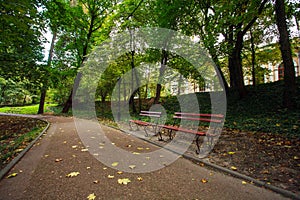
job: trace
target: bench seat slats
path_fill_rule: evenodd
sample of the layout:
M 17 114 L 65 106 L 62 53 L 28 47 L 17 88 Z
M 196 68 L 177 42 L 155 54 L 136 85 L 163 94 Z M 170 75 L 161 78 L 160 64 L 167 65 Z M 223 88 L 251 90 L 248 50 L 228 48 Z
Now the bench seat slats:
M 224 115 L 222 114 L 215 114 L 199 113 L 187 113 L 175 112 L 174 115 L 183 116 L 197 116 L 208 117 L 219 118 L 223 119 L 224 117 Z
M 223 121 L 221 120 L 216 119 L 202 118 L 187 117 L 179 116 L 173 116 L 173 118 L 178 119 L 182 119 L 196 121 L 211 122 L 217 123 L 221 123 Z
M 178 131 L 193 134 L 197 135 L 196 136 L 196 141 L 197 148 L 196 153 L 198 154 L 200 151 L 200 143 L 199 138 L 202 136 L 207 136 L 208 140 L 212 143 L 213 141 L 213 137 L 216 137 L 220 135 L 216 131 L 216 127 L 220 126 L 224 121 L 224 115 L 222 114 L 197 113 L 187 113 L 175 112 L 173 116 L 173 125 L 159 125 L 157 126 L 161 129 L 167 129 L 169 136 L 170 139 L 173 139 L 172 132 L 174 131 Z M 180 127 L 178 126 L 179 120 L 194 121 L 210 123 L 215 123 L 211 126 L 209 130 L 205 131 L 193 130 L 189 129 L 188 125 L 185 127 Z M 161 131 L 159 131 L 160 138 L 162 141 L 162 135 Z M 215 124 L 216 126 L 215 128 L 214 126 Z
M 135 123 L 139 125 L 143 126 L 156 125 L 154 123 L 146 122 L 138 120 L 130 120 L 130 122 Z
M 183 132 L 190 133 L 203 136 L 207 134 L 206 133 L 202 131 L 198 131 L 184 128 L 174 126 L 166 125 L 157 125 L 161 128 L 165 128 L 170 130 L 179 131 Z
M 141 111 L 139 115 L 142 116 L 144 116 L 152 118 L 151 122 L 143 121 L 142 119 L 138 120 L 129 120 L 129 125 L 132 131 L 132 129 L 133 129 L 131 124 L 133 123 L 137 125 L 137 129 L 138 131 L 138 126 L 140 126 L 144 127 L 144 130 L 146 134 L 146 136 L 148 136 L 147 129 L 148 126 L 152 126 L 153 130 L 154 129 L 155 134 L 156 133 L 156 129 L 158 124 L 159 119 L 161 116 L 161 112 L 151 111 Z M 154 121 L 153 118 L 156 118 Z
M 146 116 L 151 117 L 155 117 L 159 118 L 161 116 L 157 114 L 151 114 L 141 113 L 140 116 Z

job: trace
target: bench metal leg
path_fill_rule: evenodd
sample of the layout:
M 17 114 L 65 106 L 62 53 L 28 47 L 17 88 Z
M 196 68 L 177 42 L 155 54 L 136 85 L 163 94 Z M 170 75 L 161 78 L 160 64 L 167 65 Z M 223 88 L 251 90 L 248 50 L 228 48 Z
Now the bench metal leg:
M 200 135 L 196 135 L 196 139 L 195 143 L 196 141 L 197 151 L 196 149 L 196 154 L 200 154 L 200 148 L 199 141 Z
M 148 137 L 149 135 L 147 131 L 147 126 L 144 126 L 144 130 L 146 134 L 145 136 Z
M 158 141 L 163 141 L 162 134 L 161 130 L 159 130 L 158 132 L 159 138 L 158 136 Z
M 168 130 L 169 138 L 171 141 L 173 139 L 172 134 L 173 131 L 172 130 Z

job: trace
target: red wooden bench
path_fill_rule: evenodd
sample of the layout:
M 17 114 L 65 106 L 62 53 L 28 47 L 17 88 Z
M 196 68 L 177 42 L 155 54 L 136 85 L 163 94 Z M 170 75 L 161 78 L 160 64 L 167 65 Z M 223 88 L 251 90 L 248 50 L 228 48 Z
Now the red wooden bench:
M 159 129 L 158 133 L 160 138 L 158 139 L 162 141 L 162 137 L 161 128 L 166 129 L 168 130 L 168 134 L 170 139 L 173 139 L 173 132 L 176 131 L 193 134 L 197 135 L 195 140 L 197 148 L 196 153 L 198 154 L 200 151 L 200 147 L 199 140 L 201 136 L 207 136 L 211 143 L 212 143 L 213 139 L 213 137 L 218 135 L 216 132 L 216 128 L 223 124 L 224 120 L 224 115 L 222 114 L 213 114 L 193 113 L 187 113 L 175 112 L 173 116 L 173 125 L 158 125 Z M 196 121 L 197 126 L 195 127 L 188 127 L 188 125 L 185 126 L 187 127 L 179 127 L 178 124 L 180 124 L 180 120 L 195 121 Z M 199 125 L 204 123 L 208 124 L 212 122 L 212 125 L 209 130 L 210 131 L 201 129 Z
M 145 127 L 144 128 L 144 130 L 146 134 L 146 136 L 148 136 L 147 127 L 151 126 L 153 129 L 155 134 L 156 134 L 158 123 L 161 116 L 161 112 L 149 111 L 141 111 L 139 115 L 143 117 L 149 117 L 150 119 L 149 121 L 145 121 L 140 119 L 141 120 L 130 120 L 129 123 L 130 129 L 133 130 L 132 124 L 136 124 L 137 126 L 137 130 L 139 130 L 139 126 Z

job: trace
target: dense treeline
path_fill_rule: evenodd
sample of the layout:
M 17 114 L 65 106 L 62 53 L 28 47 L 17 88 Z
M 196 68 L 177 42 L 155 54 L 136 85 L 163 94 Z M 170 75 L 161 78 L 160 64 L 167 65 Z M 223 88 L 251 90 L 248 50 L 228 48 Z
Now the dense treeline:
M 299 34 L 299 2 L 279 0 L 228 1 L 212 0 L 125 0 L 121 1 L 95 0 L 1 0 L 0 65 L 0 104 L 16 104 L 40 101 L 39 113 L 43 113 L 43 104 L 47 101 L 54 101 L 64 106 L 63 112 L 68 112 L 72 104 L 72 97 L 76 91 L 80 78 L 80 72 L 75 81 L 78 70 L 96 47 L 113 35 L 125 31 L 133 32 L 139 27 L 160 27 L 174 30 L 201 41 L 197 44 L 207 50 L 218 68 L 226 90 L 230 88 L 237 91 L 241 99 L 248 95 L 244 82 L 244 76 L 251 74 L 253 84 L 261 82 L 264 72 L 260 65 L 267 62 L 281 62 L 282 58 L 285 66 L 285 89 L 282 95 L 283 106 L 292 109 L 297 106 L 294 100 L 294 96 L 296 92 L 295 73 L 292 61 L 293 50 L 299 46 L 299 35 L 294 35 L 290 32 L 291 28 L 296 26 Z M 162 50 L 148 50 L 142 53 L 133 48 L 116 60 L 111 65 L 99 79 L 96 98 L 103 101 L 107 100 L 111 95 L 113 89 L 122 75 L 138 66 L 143 65 L 147 76 L 145 86 L 133 92 L 133 87 L 129 83 L 121 82 L 122 88 L 129 88 L 129 90 L 122 89 L 122 97 L 130 101 L 134 112 L 137 109 L 134 104 L 134 97 L 144 98 L 155 97 L 155 102 L 159 101 L 161 95 L 171 95 L 170 91 L 162 83 L 155 84 L 150 79 L 165 77 L 166 81 L 175 80 L 174 75 L 166 70 L 166 66 L 176 70 L 179 74 L 177 89 L 177 94 L 181 94 L 181 80 L 186 79 L 193 83 L 196 92 L 205 89 L 205 82 L 198 72 L 185 60 L 169 52 Z M 45 35 L 51 34 L 47 48 L 43 48 L 46 40 Z M 261 51 L 262 45 L 272 47 Z M 133 93 L 129 100 L 125 98 L 129 93 Z M 280 45 L 273 45 L 274 41 L 278 41 Z M 294 42 L 290 44 L 292 38 Z

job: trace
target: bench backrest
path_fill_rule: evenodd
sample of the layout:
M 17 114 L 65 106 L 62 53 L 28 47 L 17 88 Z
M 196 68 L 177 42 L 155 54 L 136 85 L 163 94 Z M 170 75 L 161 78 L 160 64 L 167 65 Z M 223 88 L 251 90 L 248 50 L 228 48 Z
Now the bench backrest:
M 192 121 L 206 122 L 219 123 L 223 123 L 224 117 L 224 115 L 222 114 L 213 114 L 195 113 L 187 113 L 175 112 L 174 116 L 172 117 L 175 119 L 187 120 Z
M 140 116 L 144 116 L 153 117 L 160 118 L 161 116 L 161 112 L 149 111 L 141 111 L 140 114 Z

